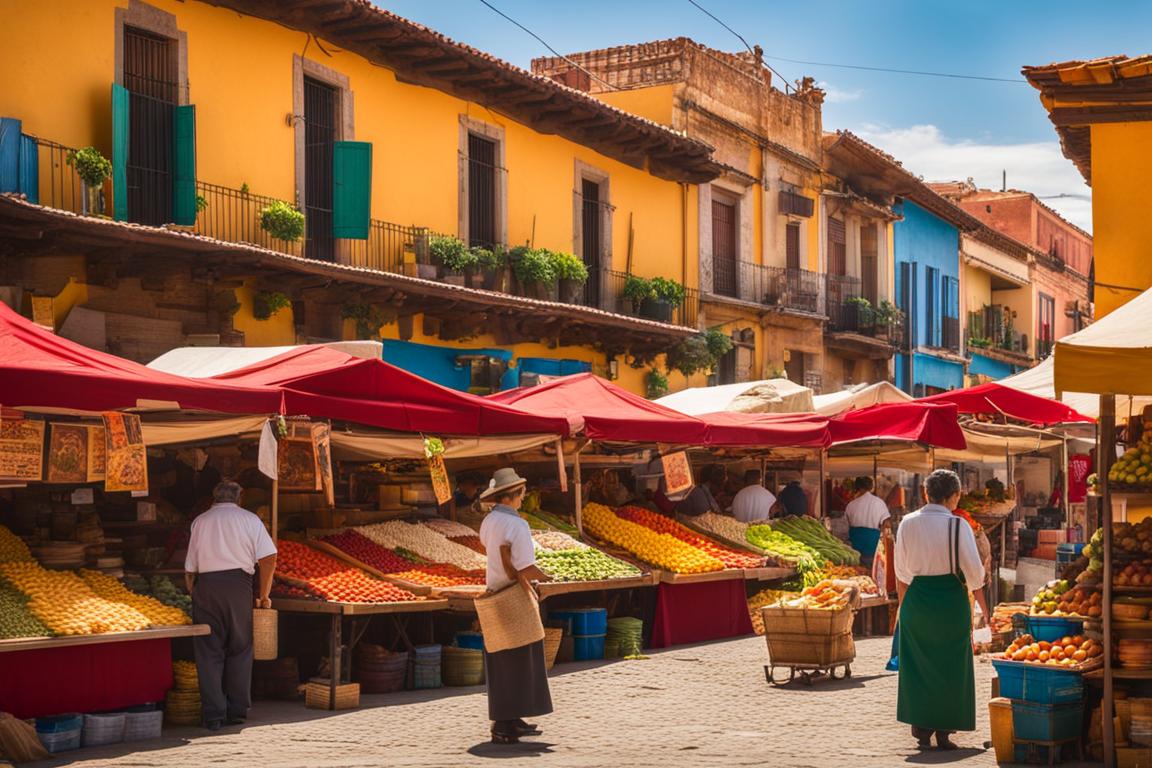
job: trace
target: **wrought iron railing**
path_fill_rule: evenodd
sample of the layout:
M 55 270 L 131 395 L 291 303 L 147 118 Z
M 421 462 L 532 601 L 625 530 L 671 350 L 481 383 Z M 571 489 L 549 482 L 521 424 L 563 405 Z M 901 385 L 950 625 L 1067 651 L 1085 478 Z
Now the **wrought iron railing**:
M 685 288 L 684 297 L 679 303 L 668 304 L 661 302 L 645 302 L 638 304 L 624 294 L 624 287 L 628 277 L 627 273 L 609 270 L 604 272 L 604 295 L 609 305 L 601 308 L 614 313 L 641 317 L 691 328 L 697 327 L 699 307 L 699 292 L 691 288 Z
M 1010 317 L 1010 309 L 1002 305 L 985 305 L 980 309 L 967 312 L 966 344 L 970 350 L 995 349 L 1021 354 L 1028 354 L 1028 336 L 1017 332 L 1012 327 Z
M 67 162 L 68 157 L 75 149 L 46 139 L 34 138 L 37 145 L 38 184 L 38 199 L 31 201 L 47 207 L 83 214 L 85 205 L 83 184 L 74 166 Z
M 826 290 L 825 308 L 829 321 L 827 326 L 829 330 L 872 335 L 874 328 L 875 320 L 871 305 L 862 301 L 861 282 L 858 278 L 831 274 L 825 276 Z
M 261 212 L 277 199 L 256 194 L 243 189 L 238 190 L 204 182 L 197 182 L 199 209 L 193 231 L 198 234 L 233 243 L 245 243 L 296 256 L 303 255 L 304 239 L 289 241 L 275 238 L 261 226 Z
M 739 262 L 739 299 L 811 314 L 823 314 L 825 309 L 824 294 L 824 275 L 806 270 L 767 266 L 746 262 Z

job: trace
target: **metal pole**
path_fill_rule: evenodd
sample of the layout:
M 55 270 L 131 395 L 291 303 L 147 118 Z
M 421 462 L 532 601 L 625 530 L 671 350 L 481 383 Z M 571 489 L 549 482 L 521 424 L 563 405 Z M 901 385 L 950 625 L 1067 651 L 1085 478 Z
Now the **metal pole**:
M 278 526 L 278 506 L 279 484 L 278 478 L 273 478 L 271 494 L 271 520 L 270 522 L 272 540 L 277 540 L 279 531 Z
M 1111 491 L 1108 475 L 1115 456 L 1115 395 L 1101 395 L 1100 402 L 1098 460 L 1098 481 L 1101 492 L 1103 507 L 1101 518 L 1103 557 L 1102 589 L 1104 650 L 1104 687 L 1102 707 L 1103 744 L 1105 765 L 1113 766 L 1115 757 L 1114 707 L 1113 703 L 1112 624 L 1111 615 L 1113 570 L 1112 551 L 1113 537 Z
M 1065 522 L 1065 527 L 1070 527 L 1072 523 L 1069 494 L 1069 469 L 1068 464 L 1069 460 L 1068 439 L 1065 434 L 1062 443 L 1062 503 L 1064 508 Z
M 583 536 L 584 532 L 582 522 L 582 508 L 583 504 L 582 493 L 582 480 L 580 450 L 576 450 L 574 458 L 573 471 L 574 495 L 575 507 L 574 516 L 579 535 Z
M 827 450 L 821 449 L 819 453 L 818 470 L 819 475 L 818 490 L 818 502 L 816 507 L 820 512 L 819 517 L 822 519 L 827 516 L 825 486 L 825 461 Z

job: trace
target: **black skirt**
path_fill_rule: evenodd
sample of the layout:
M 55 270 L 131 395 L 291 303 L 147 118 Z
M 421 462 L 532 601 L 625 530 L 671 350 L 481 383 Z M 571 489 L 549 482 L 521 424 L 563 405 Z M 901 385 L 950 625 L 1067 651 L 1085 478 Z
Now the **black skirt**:
M 490 721 L 503 721 L 549 714 L 553 709 L 548 683 L 543 640 L 522 647 L 491 653 L 485 652 L 485 659 Z

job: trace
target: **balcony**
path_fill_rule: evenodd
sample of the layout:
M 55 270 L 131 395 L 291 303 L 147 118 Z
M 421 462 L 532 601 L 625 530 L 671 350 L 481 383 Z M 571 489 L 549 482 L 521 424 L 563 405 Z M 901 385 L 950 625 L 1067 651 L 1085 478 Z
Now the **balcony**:
M 806 270 L 767 266 L 738 260 L 731 269 L 715 272 L 713 276 L 713 294 L 792 312 L 814 315 L 824 315 L 824 275 Z
M 340 264 L 379 273 L 403 275 L 508 295 L 547 300 L 601 310 L 612 314 L 657 321 L 693 329 L 697 327 L 699 292 L 686 288 L 683 300 L 672 304 L 650 303 L 638 307 L 622 295 L 627 274 L 608 270 L 593 271 L 584 287 L 560 296 L 562 286 L 555 284 L 531 293 L 518 285 L 508 270 L 484 274 L 447 275 L 429 260 L 427 244 L 434 230 L 371 219 L 366 240 L 336 240 L 336 259 Z M 260 212 L 277 198 L 197 180 L 198 213 L 194 225 L 185 228 L 170 224 L 163 228 L 190 233 L 229 243 L 254 246 L 303 259 L 306 238 L 290 242 L 273 237 L 260 224 Z M 50 141 L 36 138 L 39 182 L 37 204 L 82 215 L 89 212 L 89 197 L 74 167 L 66 163 L 72 148 Z M 111 213 L 112 187 L 109 180 L 101 191 L 104 213 Z M 612 320 L 605 318 L 599 324 L 610 325 Z
M 902 314 L 891 318 L 888 312 L 881 312 L 862 296 L 861 279 L 849 276 L 827 275 L 825 279 L 826 285 L 825 303 L 828 319 L 825 330 L 830 339 L 829 344 L 845 351 L 866 351 L 869 357 L 890 357 L 903 340 L 904 324 Z
M 1016 332 L 1012 326 L 1010 309 L 1001 305 L 985 305 L 981 309 L 968 312 L 967 323 L 966 345 L 970 353 L 981 354 L 1005 354 L 1020 358 L 1027 358 L 1029 354 L 1027 335 Z

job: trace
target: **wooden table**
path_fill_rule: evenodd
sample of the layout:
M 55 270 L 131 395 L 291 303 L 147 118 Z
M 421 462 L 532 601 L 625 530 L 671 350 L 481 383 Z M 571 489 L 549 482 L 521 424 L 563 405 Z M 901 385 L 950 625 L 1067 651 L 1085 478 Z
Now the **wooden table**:
M 378 615 L 389 615 L 407 649 L 411 652 L 414 647 L 407 635 L 407 621 L 399 618 L 406 614 L 427 613 L 449 609 L 449 601 L 445 599 L 428 599 L 387 603 L 346 603 L 288 598 L 272 598 L 272 607 L 280 612 L 293 613 L 330 615 L 330 667 L 329 684 L 330 707 L 335 708 L 337 687 L 344 677 L 343 640 L 343 618 L 348 617 L 353 619 L 354 625 L 348 648 L 349 656 L 365 632 L 372 617 Z M 355 618 L 365 617 L 365 621 L 358 633 L 355 628 Z
M 889 606 L 898 603 L 895 599 L 880 596 L 863 598 L 857 612 L 860 617 L 861 627 L 861 634 L 866 637 L 876 634 L 878 609 L 884 609 L 882 626 L 884 631 L 879 634 L 889 634 L 888 616 Z
M 792 578 L 796 575 L 796 570 L 792 568 L 767 566 L 753 569 L 744 569 L 745 578 L 749 580 L 765 581 L 769 581 Z
M 658 582 L 670 584 L 685 584 L 734 580 L 742 580 L 746 578 L 744 569 L 733 568 L 701 573 L 685 574 L 662 570 L 658 572 Z
M 0 652 L 7 652 L 60 647 L 79 646 L 152 639 L 158 639 L 201 636 L 210 634 L 210 626 L 202 624 L 162 626 L 136 631 L 103 633 L 99 634 L 30 638 L 19 638 L 0 640 Z
M 649 587 L 659 582 L 658 570 L 631 577 L 586 581 L 555 581 L 538 583 L 537 587 L 541 603 L 551 597 L 567 594 L 581 593 Z M 474 600 L 484 593 L 483 589 L 477 590 L 465 587 L 448 587 L 433 592 L 449 602 L 448 610 L 455 612 L 475 613 Z

